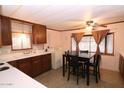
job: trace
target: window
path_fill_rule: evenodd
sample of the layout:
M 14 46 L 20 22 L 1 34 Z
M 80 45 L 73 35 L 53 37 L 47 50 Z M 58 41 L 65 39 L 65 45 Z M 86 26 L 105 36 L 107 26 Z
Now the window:
M 114 34 L 108 34 L 106 38 L 107 39 L 106 46 L 106 53 L 109 54 L 113 54 L 114 48 L 114 41 L 113 43 L 114 39 Z
M 100 48 L 101 53 L 104 54 L 114 54 L 114 50 L 113 47 L 114 49 L 113 45 L 114 41 L 113 43 L 114 39 L 113 41 L 114 37 L 113 39 L 114 35 L 114 33 L 109 33 L 101 42 L 99 46 Z M 97 45 L 93 36 L 91 35 L 85 35 L 81 40 L 79 44 L 79 49 L 83 51 L 84 50 L 88 50 L 90 52 L 96 52 Z M 76 43 L 73 37 L 72 38 L 72 51 L 76 51 Z
M 71 37 L 72 41 L 72 51 L 75 51 L 76 49 L 76 42 L 73 37 L 72 39 Z
M 26 24 L 21 22 L 16 21 L 12 21 L 12 49 L 14 50 L 27 49 L 31 49 L 31 40 L 32 30 L 32 26 L 30 24 Z

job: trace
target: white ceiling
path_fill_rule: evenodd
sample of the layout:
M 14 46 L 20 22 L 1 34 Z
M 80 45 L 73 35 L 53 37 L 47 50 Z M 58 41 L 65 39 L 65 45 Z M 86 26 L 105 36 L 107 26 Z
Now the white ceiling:
M 2 5 L 1 9 L 1 13 L 2 15 L 11 17 L 28 21 L 45 25 L 49 28 L 61 30 L 77 28 L 86 26 L 85 25 L 85 21 L 89 20 L 93 20 L 100 24 L 111 22 L 113 22 L 117 21 L 124 20 L 124 6 L 118 5 L 105 5 L 93 6 L 69 5 L 41 5 L 37 6 L 25 5 Z

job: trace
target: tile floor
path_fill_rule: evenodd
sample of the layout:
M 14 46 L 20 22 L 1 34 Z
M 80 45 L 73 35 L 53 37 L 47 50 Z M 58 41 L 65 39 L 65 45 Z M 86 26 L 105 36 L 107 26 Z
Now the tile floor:
M 85 79 L 80 76 L 79 80 L 79 84 L 77 85 L 76 81 L 76 77 L 73 75 L 72 74 L 69 81 L 67 81 L 67 72 L 64 78 L 62 75 L 62 68 L 58 68 L 60 69 L 52 70 L 51 70 L 43 74 L 42 74 L 35 78 L 35 81 L 36 79 L 39 83 L 40 82 L 49 88 L 124 88 L 124 82 L 122 78 L 121 77 L 119 72 L 117 72 L 106 70 L 101 70 L 101 79 L 97 84 L 95 81 L 95 77 L 91 75 L 90 76 L 90 84 L 88 87 L 86 84 L 86 79 Z

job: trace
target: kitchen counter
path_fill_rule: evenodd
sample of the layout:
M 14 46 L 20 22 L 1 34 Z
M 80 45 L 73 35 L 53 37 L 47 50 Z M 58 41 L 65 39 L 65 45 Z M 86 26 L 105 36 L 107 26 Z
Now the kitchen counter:
M 7 55 L 3 54 L 5 55 L 0 55 L 0 62 L 6 63 L 7 62 L 21 59 L 32 57 L 40 55 L 43 55 L 51 53 L 52 52 L 38 52 L 34 53 L 26 54 L 21 53 L 17 53 L 5 54 Z
M 47 87 L 43 85 L 27 75 L 14 67 L 8 64 L 7 62 L 20 59 L 31 57 L 41 55 L 49 54 L 51 52 L 37 52 L 39 53 L 28 54 L 16 53 L 5 55 L 1 55 L 0 58 L 0 63 L 4 63 L 4 65 L 0 65 L 0 67 L 7 66 L 9 67 L 9 69 L 2 71 L 0 71 L 0 88 L 45 88 Z
M 8 66 L 9 68 L 9 69 L 2 71 L 0 71 L 0 88 L 47 88 L 45 86 L 40 83 L 36 81 L 32 78 L 20 71 L 14 67 L 13 67 L 10 65 L 6 63 L 4 65 L 0 66 L 0 67 L 4 66 Z

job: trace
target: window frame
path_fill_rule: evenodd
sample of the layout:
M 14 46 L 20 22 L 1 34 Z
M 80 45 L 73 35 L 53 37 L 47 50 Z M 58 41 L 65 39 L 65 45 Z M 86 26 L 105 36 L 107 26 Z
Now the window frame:
M 115 35 L 114 37 L 114 32 L 111 32 L 106 35 L 110 35 L 111 35 L 112 33 L 113 39 L 112 43 L 113 41 L 113 49 L 112 53 L 107 53 L 107 36 L 105 38 L 105 49 L 104 53 L 100 53 L 103 55 L 114 56 L 114 39 Z M 71 51 L 72 49 L 72 35 L 71 37 Z M 84 35 L 83 37 L 89 36 L 93 36 L 90 34 L 88 35 Z M 90 44 L 91 46 L 91 41 Z M 93 51 L 93 53 L 94 53 L 94 52 Z
M 106 35 L 110 35 L 112 34 L 113 36 L 113 52 L 111 53 L 107 53 L 107 36 L 105 38 L 105 53 L 103 53 L 103 55 L 107 55 L 114 56 L 114 39 L 115 35 L 114 37 L 114 32 L 109 33 Z
M 11 49 L 12 51 L 29 50 L 32 49 L 33 47 L 32 47 L 33 45 L 32 45 L 32 31 L 31 32 L 27 32 L 27 33 L 24 32 L 16 32 L 11 30 L 11 36 L 13 33 L 27 34 L 30 35 L 30 43 L 31 45 L 30 46 L 31 46 L 30 48 L 21 48 L 21 49 L 15 49 L 13 48 L 13 40 L 12 41 Z M 19 24 L 29 24 L 24 22 L 16 21 L 19 22 Z M 11 24 L 12 24 L 12 21 L 15 21 L 15 20 L 11 20 Z M 13 39 L 13 37 L 11 39 Z M 12 26 L 12 25 L 11 25 Z M 12 27 L 11 27 L 12 28 Z M 32 28 L 32 27 L 31 27 Z

